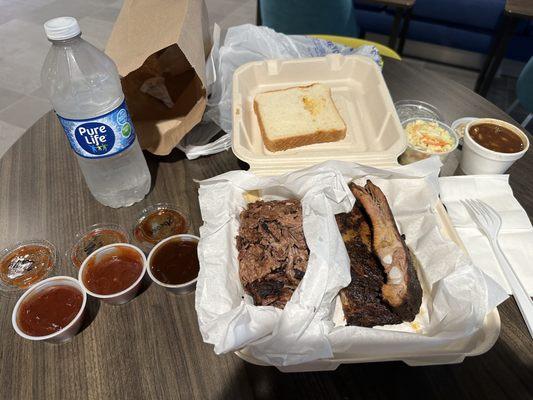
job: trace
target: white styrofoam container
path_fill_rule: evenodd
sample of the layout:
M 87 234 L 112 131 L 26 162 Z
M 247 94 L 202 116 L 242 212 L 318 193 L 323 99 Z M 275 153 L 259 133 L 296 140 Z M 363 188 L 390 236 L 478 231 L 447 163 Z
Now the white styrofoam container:
M 277 175 L 310 166 L 328 160 L 351 161 L 380 168 L 399 166 L 397 159 L 407 146 L 407 140 L 381 72 L 373 61 L 364 56 L 345 56 L 334 54 L 320 58 L 258 61 L 245 64 L 235 71 L 233 79 L 233 130 L 232 145 L 234 153 L 238 158 L 250 164 L 250 170 L 257 175 Z M 338 142 L 314 144 L 279 152 L 271 152 L 264 147 L 253 105 L 255 95 L 262 92 L 309 84 L 318 82 L 331 88 L 333 99 L 347 127 L 346 139 Z M 278 368 L 281 372 L 295 372 L 333 370 L 342 364 L 401 360 L 411 366 L 458 363 L 463 361 L 465 357 L 483 354 L 493 346 L 499 335 L 501 325 L 498 310 L 494 309 L 485 318 L 482 328 L 474 335 L 456 343 L 456 349 L 468 346 L 471 350 L 466 353 L 451 349 L 439 349 L 432 352 L 418 352 L 409 356 L 391 354 L 386 357 L 361 357 L 356 354 L 345 354 L 308 363 Z M 443 233 L 456 243 L 466 253 L 465 248 L 453 226 L 443 205 L 439 201 L 435 209 Z M 251 356 L 245 348 L 234 353 L 242 359 L 255 365 L 269 365 Z
M 339 365 L 344 364 L 390 361 L 402 361 L 411 366 L 418 366 L 461 363 L 467 357 L 480 355 L 488 351 L 494 344 L 499 336 L 501 324 L 498 311 L 496 308 L 486 315 L 482 328 L 471 337 L 466 338 L 463 341 L 459 340 L 456 344 L 458 349 L 464 345 L 468 345 L 472 348 L 467 354 L 451 349 L 441 349 L 419 353 L 414 353 L 410 356 L 398 356 L 391 354 L 385 357 L 381 356 L 373 357 L 361 357 L 356 354 L 342 354 L 330 359 L 324 359 L 302 364 L 277 368 L 282 372 L 301 372 L 335 370 Z M 435 209 L 443 234 L 450 238 L 466 253 L 466 249 L 454 228 L 442 203 L 438 202 Z M 255 358 L 244 349 L 234 353 L 249 363 L 265 366 L 269 365 Z
M 233 77 L 233 127 L 232 146 L 234 154 L 240 159 L 250 164 L 250 170 L 258 175 L 277 174 L 302 168 L 331 159 L 356 162 L 376 167 L 389 167 L 397 164 L 397 158 L 406 149 L 407 141 L 393 104 L 391 97 L 380 70 L 373 60 L 363 56 L 345 56 L 334 54 L 323 57 L 300 59 L 257 61 L 245 64 L 236 70 Z M 263 143 L 257 119 L 253 109 L 253 101 L 256 94 L 263 92 L 297 86 L 307 85 L 319 82 L 329 87 L 336 106 L 347 127 L 346 139 L 336 142 L 315 144 L 273 153 L 266 149 Z

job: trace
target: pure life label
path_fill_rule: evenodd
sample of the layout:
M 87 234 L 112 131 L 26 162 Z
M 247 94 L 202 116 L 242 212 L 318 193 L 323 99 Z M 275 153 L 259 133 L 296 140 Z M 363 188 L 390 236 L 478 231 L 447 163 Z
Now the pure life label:
M 99 158 L 108 157 L 119 153 L 131 146 L 135 139 L 135 135 L 132 122 L 124 101 L 119 107 L 108 113 L 101 116 L 90 119 L 78 120 L 69 119 L 58 116 L 68 138 L 72 149 L 79 155 L 86 158 Z

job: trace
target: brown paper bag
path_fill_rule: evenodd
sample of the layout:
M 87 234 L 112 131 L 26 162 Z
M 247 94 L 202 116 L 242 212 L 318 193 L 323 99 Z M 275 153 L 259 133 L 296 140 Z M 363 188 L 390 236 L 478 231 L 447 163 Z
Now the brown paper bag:
M 105 51 L 114 61 L 122 78 L 122 84 L 128 107 L 142 148 L 158 155 L 167 155 L 187 133 L 201 120 L 206 104 L 205 77 L 205 60 L 211 46 L 208 28 L 207 10 L 203 0 L 125 0 L 124 4 L 115 24 Z

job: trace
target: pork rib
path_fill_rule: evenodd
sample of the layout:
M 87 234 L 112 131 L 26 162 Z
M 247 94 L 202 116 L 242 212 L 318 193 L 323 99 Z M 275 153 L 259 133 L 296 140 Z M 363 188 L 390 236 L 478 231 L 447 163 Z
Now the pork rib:
M 365 216 L 356 204 L 350 212 L 336 215 L 337 224 L 342 235 L 350 260 L 351 283 L 340 291 L 340 297 L 347 325 L 354 325 L 366 327 L 370 327 L 378 325 L 397 324 L 403 321 L 392 312 L 389 306 L 382 300 L 381 289 L 385 282 L 385 274 L 376 256 L 372 253 L 371 234 L 370 227 Z
M 356 199 L 360 202 L 370 219 L 372 227 L 372 241 L 373 249 L 380 261 L 387 276 L 387 280 L 381 289 L 383 300 L 387 302 L 401 319 L 405 321 L 412 321 L 419 311 L 422 298 L 422 290 L 408 249 L 398 230 L 386 197 L 380 189 L 369 180 L 363 188 L 351 182 L 350 188 Z

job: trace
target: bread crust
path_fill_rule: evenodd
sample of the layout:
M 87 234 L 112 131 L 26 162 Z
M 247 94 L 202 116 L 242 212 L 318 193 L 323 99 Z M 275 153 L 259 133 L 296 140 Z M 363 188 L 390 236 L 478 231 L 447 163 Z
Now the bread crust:
M 253 106 L 257 118 L 261 134 L 265 147 L 272 152 L 284 151 L 289 149 L 317 143 L 335 142 L 344 139 L 346 135 L 346 125 L 336 107 L 333 108 L 344 125 L 344 129 L 338 130 L 319 130 L 312 134 L 307 134 L 285 138 L 270 140 L 267 136 L 265 129 L 259 110 L 259 106 L 255 98 Z M 264 93 L 280 92 L 300 88 L 302 89 L 310 87 L 318 83 L 313 83 L 313 84 L 302 86 L 298 86 L 270 91 Z M 328 87 L 329 94 L 331 99 L 331 91 Z

